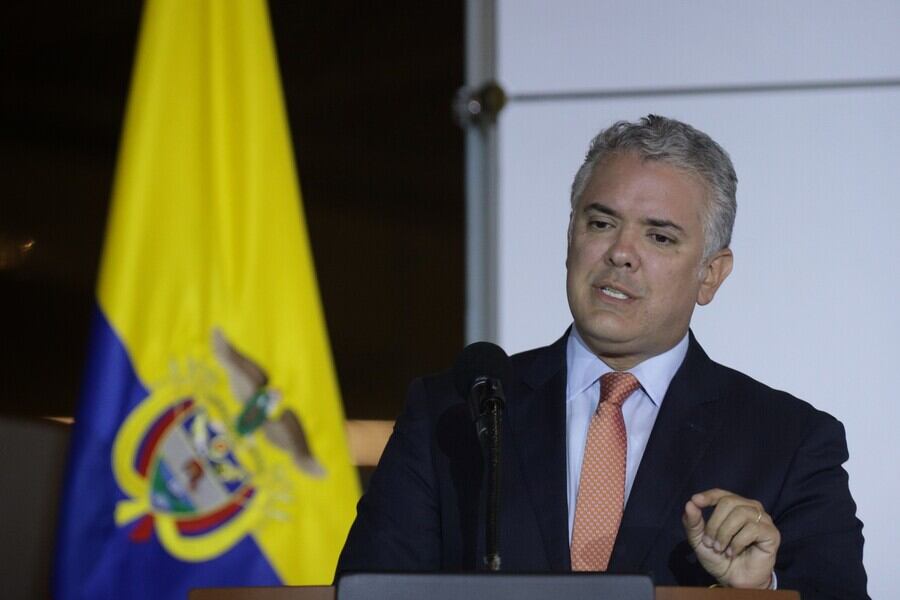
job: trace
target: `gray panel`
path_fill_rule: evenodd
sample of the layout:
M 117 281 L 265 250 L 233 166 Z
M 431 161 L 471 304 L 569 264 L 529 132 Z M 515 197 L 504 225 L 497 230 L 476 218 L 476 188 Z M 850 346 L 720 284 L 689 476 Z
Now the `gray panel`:
M 561 598 L 568 600 L 653 600 L 655 593 L 651 579 L 647 576 L 588 574 L 540 575 L 483 574 L 478 575 L 416 574 L 352 574 L 343 576 L 337 583 L 337 600 L 420 600 L 424 598 L 431 600 L 457 600 L 464 598 L 471 600 L 557 600 Z
M 605 0 L 498 0 L 498 78 L 511 94 L 556 91 L 678 88 L 714 85 L 900 78 L 900 3 L 895 0 L 729 0 Z
M 3 520 L 0 529 L 0 579 L 3 583 L 2 597 L 23 600 L 43 600 L 50 597 L 50 573 L 55 541 L 55 529 L 70 429 L 68 426 L 46 420 L 13 418 L 0 416 L 0 514 Z

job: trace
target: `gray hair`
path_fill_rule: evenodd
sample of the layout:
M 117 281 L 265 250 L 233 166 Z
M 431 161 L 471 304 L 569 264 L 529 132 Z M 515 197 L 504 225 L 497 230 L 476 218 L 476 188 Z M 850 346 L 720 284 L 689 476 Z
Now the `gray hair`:
M 732 163 L 726 151 L 706 134 L 683 122 L 651 114 L 635 123 L 620 121 L 602 131 L 592 140 L 584 161 L 575 176 L 571 190 L 571 205 L 574 209 L 596 166 L 613 154 L 631 152 L 638 154 L 643 160 L 659 160 L 700 176 L 706 183 L 710 192 L 708 208 L 704 216 L 704 263 L 716 252 L 729 246 L 736 214 L 736 195 L 737 177 Z

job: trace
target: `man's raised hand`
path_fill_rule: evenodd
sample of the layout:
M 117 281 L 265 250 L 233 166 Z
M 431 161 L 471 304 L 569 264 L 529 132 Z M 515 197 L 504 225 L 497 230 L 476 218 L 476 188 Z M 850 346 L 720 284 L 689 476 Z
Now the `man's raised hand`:
M 765 589 L 771 586 L 774 565 L 781 538 L 771 518 L 758 501 L 741 497 L 726 490 L 710 489 L 693 495 L 686 504 L 682 518 L 687 539 L 705 570 L 715 577 L 723 585 L 740 588 L 756 588 Z M 708 521 L 704 522 L 702 508 L 715 507 Z

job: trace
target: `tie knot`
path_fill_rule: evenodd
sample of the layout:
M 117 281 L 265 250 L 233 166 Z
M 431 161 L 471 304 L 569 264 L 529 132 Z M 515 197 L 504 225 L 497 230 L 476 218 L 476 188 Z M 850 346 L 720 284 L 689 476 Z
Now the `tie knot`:
M 604 374 L 601 378 L 601 396 L 600 400 L 601 404 L 606 402 L 611 403 L 617 406 L 621 406 L 631 393 L 638 389 L 641 385 L 633 374 L 626 372 L 618 372 L 614 371 Z

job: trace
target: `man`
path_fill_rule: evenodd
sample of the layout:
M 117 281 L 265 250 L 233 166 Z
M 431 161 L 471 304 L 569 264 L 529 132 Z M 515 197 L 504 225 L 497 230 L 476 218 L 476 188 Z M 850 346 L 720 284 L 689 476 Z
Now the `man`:
M 554 345 L 513 356 L 514 381 L 507 393 L 503 440 L 500 552 L 504 572 L 539 572 L 581 570 L 652 574 L 657 585 L 709 585 L 800 590 L 804 598 L 867 598 L 861 530 L 842 465 L 848 457 L 841 423 L 799 400 L 711 361 L 688 330 L 694 306 L 709 304 L 733 267 L 729 245 L 736 209 L 736 176 L 728 155 L 710 137 L 683 123 L 652 115 L 635 123 L 619 122 L 596 136 L 572 186 L 567 262 L 567 294 L 575 325 Z M 413 382 L 408 402 L 362 501 L 339 563 L 338 571 L 452 571 L 480 569 L 484 551 L 481 453 L 465 406 L 446 373 Z

